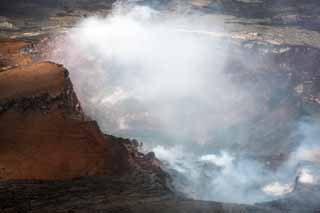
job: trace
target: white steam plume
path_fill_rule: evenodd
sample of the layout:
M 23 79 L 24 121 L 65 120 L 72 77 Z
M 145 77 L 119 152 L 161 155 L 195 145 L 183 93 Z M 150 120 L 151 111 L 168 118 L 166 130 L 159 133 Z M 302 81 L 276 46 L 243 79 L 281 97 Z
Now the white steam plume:
M 251 95 L 233 84 L 224 73 L 224 63 L 227 57 L 228 43 L 218 38 L 202 34 L 207 26 L 195 21 L 193 17 L 169 17 L 146 7 L 136 7 L 123 15 L 121 10 L 116 10 L 112 16 L 106 18 L 92 17 L 84 20 L 76 28 L 71 31 L 62 47 L 62 55 L 58 48 L 54 54 L 54 58 L 67 66 L 70 70 L 77 93 L 85 110 L 93 119 L 97 119 L 102 127 L 108 131 L 118 135 L 123 132 L 134 131 L 131 136 L 140 136 L 140 133 L 133 134 L 138 131 L 163 134 L 175 139 L 180 138 L 182 142 L 186 139 L 201 143 L 207 142 L 216 128 L 227 127 L 239 122 L 255 112 L 254 101 Z
M 293 191 L 293 183 L 299 158 L 295 157 L 279 172 L 273 173 L 267 170 L 259 163 L 240 156 L 235 153 L 224 152 L 221 148 L 228 145 L 221 144 L 217 135 L 223 138 L 231 138 L 232 132 L 223 133 L 235 125 L 249 120 L 259 113 L 255 92 L 235 84 L 225 70 L 226 62 L 229 56 L 229 42 L 219 35 L 226 33 L 217 26 L 212 26 L 205 15 L 191 14 L 180 15 L 161 12 L 143 6 L 128 8 L 116 7 L 113 13 L 105 18 L 99 17 L 92 17 L 84 19 L 64 37 L 55 44 L 56 48 L 52 52 L 52 59 L 64 64 L 69 70 L 77 94 L 84 110 L 91 118 L 97 120 L 101 128 L 107 133 L 140 139 L 148 150 L 153 150 L 159 158 L 168 164 L 168 170 L 173 176 L 173 180 L 176 187 L 193 198 L 244 203 L 251 203 L 267 200 Z M 234 139 L 241 143 L 247 139 L 246 127 L 239 138 Z M 310 172 L 304 172 L 301 181 L 310 182 Z

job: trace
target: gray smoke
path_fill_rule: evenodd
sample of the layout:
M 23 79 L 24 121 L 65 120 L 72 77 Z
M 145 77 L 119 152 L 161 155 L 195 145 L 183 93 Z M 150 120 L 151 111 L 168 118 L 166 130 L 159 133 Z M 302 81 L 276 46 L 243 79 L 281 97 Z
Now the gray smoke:
M 241 144 L 246 142 L 247 130 L 244 126 L 239 137 L 235 138 L 234 132 L 229 131 L 234 126 L 247 121 L 259 114 L 259 105 L 255 91 L 233 82 L 226 70 L 226 62 L 229 56 L 230 41 L 224 36 L 229 33 L 223 29 L 223 23 L 204 14 L 194 13 L 172 13 L 165 11 L 159 11 L 144 6 L 124 7 L 120 4 L 115 7 L 112 14 L 105 17 L 91 17 L 83 20 L 55 44 L 56 48 L 52 52 L 52 58 L 68 67 L 77 94 L 84 110 L 91 118 L 97 120 L 102 130 L 109 134 L 135 138 L 143 142 L 146 150 L 153 150 L 159 159 L 166 163 L 167 169 L 171 174 L 176 188 L 191 197 L 199 199 L 246 203 L 251 203 L 273 199 L 292 191 L 295 178 L 299 170 L 303 181 L 315 183 L 317 177 L 309 170 L 304 170 L 297 165 L 302 161 L 316 161 L 318 153 L 313 153 L 315 143 L 300 147 L 285 164 L 277 171 L 271 171 L 259 162 L 231 151 L 223 141 L 234 140 Z M 313 125 L 300 125 L 301 133 L 308 132 Z

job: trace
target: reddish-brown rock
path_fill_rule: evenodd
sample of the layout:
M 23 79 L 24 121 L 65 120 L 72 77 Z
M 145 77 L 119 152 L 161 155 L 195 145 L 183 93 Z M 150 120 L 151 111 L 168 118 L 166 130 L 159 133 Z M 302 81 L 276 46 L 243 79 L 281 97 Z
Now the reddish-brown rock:
M 0 39 L 0 71 L 8 69 L 17 66 L 22 65 L 26 65 L 32 62 L 32 57 L 29 53 L 29 51 L 32 51 L 32 44 L 28 42 L 19 40 L 6 39 L 2 39 L 1 41 Z
M 111 140 L 104 136 L 95 122 L 85 119 L 73 89 L 66 70 L 60 65 L 48 62 L 42 62 L 7 70 L 0 73 L 0 179 L 65 179 L 79 177 L 123 173 L 129 168 L 127 149 L 122 144 Z

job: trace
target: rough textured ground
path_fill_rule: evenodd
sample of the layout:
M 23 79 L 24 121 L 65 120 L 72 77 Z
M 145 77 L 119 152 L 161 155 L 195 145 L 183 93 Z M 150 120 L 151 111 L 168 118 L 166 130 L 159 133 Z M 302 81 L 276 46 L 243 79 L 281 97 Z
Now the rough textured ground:
M 26 54 L 30 48 L 31 47 L 31 43 L 19 40 L 13 40 L 3 39 L 1 40 L 0 59 L 0 72 L 7 69 L 20 65 L 26 65 L 32 61 L 31 56 L 30 54 Z
M 34 212 L 104 212 L 135 213 L 144 212 L 165 213 L 222 212 L 270 212 L 270 209 L 266 207 L 252 207 L 244 205 L 225 204 L 214 202 L 196 201 L 174 196 L 172 193 L 168 193 L 161 183 L 157 184 L 157 180 L 151 175 L 147 173 L 136 172 L 127 176 L 117 177 L 107 177 L 85 178 L 69 181 L 58 182 L 48 181 L 36 182 L 38 181 L 25 181 L 0 183 L 0 201 L 1 199 L 0 208 L 4 212 L 25 212 L 29 211 Z
M 115 171 L 120 172 L 128 168 L 128 155 L 124 147 L 106 139 L 94 121 L 85 120 L 81 108 L 73 91 L 67 72 L 62 66 L 47 62 L 36 63 L 7 70 L 0 73 L 0 94 L 1 112 L 0 116 L 1 142 L 1 153 L 0 157 L 1 179 L 53 179 L 70 178 L 88 175 L 106 174 Z
M 95 122 L 87 119 L 83 113 L 72 88 L 67 71 L 63 66 L 49 62 L 31 63 L 27 65 L 21 65 L 11 69 L 7 69 L 0 73 L 0 128 L 1 134 L 0 169 L 0 208 L 1 212 L 149 212 L 228 212 L 237 211 L 266 212 L 268 207 L 257 207 L 188 200 L 175 194 L 170 187 L 170 179 L 166 173 L 162 171 L 160 162 L 155 159 L 152 153 L 145 155 L 139 152 L 137 148 L 139 144 L 137 141 L 119 138 L 102 134 Z M 6 48 L 10 47 L 10 41 L 6 41 Z M 12 44 L 14 48 L 17 41 L 13 40 Z
M 161 169 L 160 163 L 153 156 L 139 153 L 137 142 L 102 134 L 96 123 L 84 115 L 73 91 L 67 72 L 62 66 L 48 62 L 39 62 L 39 55 L 45 55 L 45 44 L 56 36 L 64 32 L 82 18 L 93 14 L 106 15 L 110 10 L 110 1 L 94 1 L 89 4 L 84 0 L 77 4 L 71 1 L 4 1 L 0 6 L 1 15 L 0 20 L 0 105 L 0 179 L 0 212 L 204 212 L 316 212 L 320 210 L 318 189 L 302 186 L 297 187 L 294 192 L 283 199 L 267 203 L 251 206 L 189 200 L 175 194 L 170 187 L 170 178 Z M 231 40 L 235 46 L 233 54 L 244 54 L 244 57 L 253 56 L 259 61 L 259 66 L 244 70 L 240 77 L 235 74 L 235 82 L 250 78 L 263 79 L 264 72 L 273 72 L 272 78 L 268 79 L 279 93 L 286 91 L 291 96 L 283 97 L 268 97 L 269 87 L 258 81 L 261 90 L 267 92 L 261 95 L 261 103 L 268 107 L 262 112 L 266 116 L 255 124 L 253 133 L 246 146 L 237 148 L 255 153 L 255 157 L 275 167 L 288 157 L 283 151 L 296 144 L 294 138 L 287 137 L 291 122 L 303 114 L 318 115 L 320 102 L 319 91 L 319 59 L 320 55 L 319 2 L 314 0 L 302 1 L 255 1 L 247 3 L 243 1 L 187 1 L 198 10 L 208 12 L 207 18 L 218 23 L 223 23 L 228 33 L 211 35 Z M 264 152 L 271 143 L 275 144 L 279 141 L 283 142 L 268 153 Z M 257 139 L 265 141 L 265 147 L 256 148 L 253 144 Z M 230 61 L 230 69 L 242 65 L 236 61 Z M 265 131 L 268 126 L 277 126 L 273 132 Z M 278 104 L 270 105 L 276 99 Z M 254 73 L 255 69 L 263 72 Z M 246 53 L 241 52 L 244 48 Z M 263 57 L 258 56 L 263 53 Z

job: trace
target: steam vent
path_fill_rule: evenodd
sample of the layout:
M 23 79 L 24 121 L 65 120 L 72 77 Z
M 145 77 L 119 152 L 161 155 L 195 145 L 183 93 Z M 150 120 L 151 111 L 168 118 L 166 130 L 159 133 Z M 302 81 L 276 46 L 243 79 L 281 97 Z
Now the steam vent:
M 49 212 L 164 213 L 265 212 L 320 212 L 320 1 L 316 0 L 53 0 L 2 0 L 0 4 L 0 213 Z

